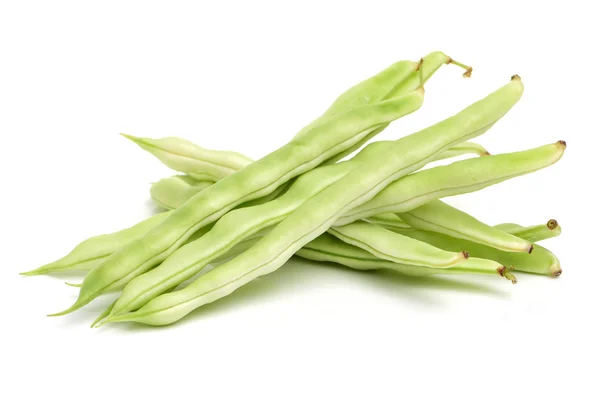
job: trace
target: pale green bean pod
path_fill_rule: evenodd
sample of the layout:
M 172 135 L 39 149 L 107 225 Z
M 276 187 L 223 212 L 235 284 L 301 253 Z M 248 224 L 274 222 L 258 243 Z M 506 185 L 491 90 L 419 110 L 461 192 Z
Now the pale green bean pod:
M 298 178 L 286 193 L 272 201 L 261 205 L 233 210 L 222 217 L 209 232 L 200 238 L 180 248 L 156 268 L 135 278 L 127 284 L 110 315 L 117 315 L 139 308 L 153 298 L 193 276 L 214 260 L 229 250 L 236 244 L 255 234 L 278 223 L 288 216 L 304 202 L 347 174 L 365 159 L 385 152 L 388 146 L 387 142 L 376 142 L 369 145 L 350 161 L 320 167 L 306 173 Z
M 52 315 L 63 315 L 82 307 L 104 292 L 122 287 L 132 279 L 161 262 L 187 241 L 195 231 L 216 220 L 241 203 L 267 195 L 283 184 L 359 143 L 370 134 L 396 119 L 415 111 L 421 106 L 423 99 L 422 83 L 408 87 L 401 95 L 385 100 L 390 93 L 399 93 L 396 89 L 406 79 L 403 75 L 398 80 L 388 79 L 383 86 L 370 87 L 378 96 L 368 98 L 369 105 L 358 106 L 330 117 L 324 115 L 303 129 L 286 145 L 235 173 L 226 177 L 196 195 L 169 215 L 165 221 L 112 255 L 88 274 L 83 283 L 77 300 L 70 308 Z M 426 59 L 423 68 L 429 64 Z M 420 75 L 415 69 L 414 75 Z M 449 148 L 454 143 L 441 149 Z
M 551 252 L 537 243 L 535 249 L 531 254 L 519 252 L 506 252 L 488 246 L 449 236 L 435 232 L 420 230 L 412 228 L 407 229 L 393 228 L 394 231 L 418 240 L 424 241 L 442 249 L 450 251 L 460 251 L 457 249 L 465 249 L 470 255 L 474 257 L 490 259 L 498 262 L 503 265 L 513 267 L 516 271 L 527 272 L 537 274 L 548 275 L 556 277 L 562 274 L 562 270 L 558 258 Z
M 325 233 L 307 244 L 301 249 L 297 251 L 296 256 L 315 261 L 337 263 L 354 269 L 361 270 L 390 269 L 405 275 L 420 277 L 441 274 L 475 274 L 498 275 L 517 283 L 509 268 L 491 260 L 471 257 L 449 268 L 433 268 L 397 263 L 381 259 L 362 249 L 351 245 L 340 240 L 329 233 Z
M 343 214 L 370 199 L 393 181 L 418 169 L 451 146 L 471 138 L 490 126 L 509 110 L 521 97 L 523 89 L 521 79 L 515 76 L 510 83 L 454 116 L 431 127 L 398 140 L 391 145 L 384 155 L 363 163 L 338 181 L 310 199 L 247 251 L 228 262 L 201 276 L 184 289 L 156 297 L 135 312 L 107 319 L 107 321 L 135 321 L 156 325 L 168 324 L 176 321 L 198 307 L 223 297 L 257 277 L 274 271 L 303 246 L 323 233 Z
M 465 251 L 453 252 L 447 252 L 431 245 L 391 231 L 377 225 L 366 222 L 357 221 L 351 224 L 330 228 L 328 232 L 337 238 L 347 243 L 362 249 L 379 258 L 397 263 L 436 268 L 449 268 L 463 261 L 469 257 Z
M 461 161 L 417 172 L 391 184 L 371 200 L 348 213 L 348 217 L 341 217 L 340 221 L 355 220 L 357 214 L 383 226 L 409 227 L 393 213 L 372 215 L 384 211 L 405 212 L 431 200 L 479 190 L 507 179 L 529 173 L 551 165 L 561 158 L 564 151 L 564 146 L 553 144 L 529 150 Z M 160 214 L 133 227 L 110 235 L 103 235 L 91 238 L 83 242 L 64 258 L 24 274 L 29 275 L 36 275 L 53 272 L 73 270 L 89 270 L 126 244 L 141 236 L 164 219 L 167 214 Z M 185 202 L 187 189 L 183 189 L 179 194 L 176 189 L 180 186 L 171 185 L 171 191 L 157 190 L 155 195 L 174 205 L 179 201 Z M 240 207 L 252 205 L 246 203 Z
M 556 163 L 562 156 L 566 147 L 564 142 L 560 141 L 555 143 L 524 151 L 458 161 L 448 165 L 429 169 L 419 172 L 421 177 L 414 183 L 420 185 L 440 179 L 445 179 L 447 187 L 447 193 L 438 193 L 435 199 L 478 190 L 510 178 L 530 173 Z M 394 182 L 378 194 L 371 200 L 355 208 L 337 221 L 335 225 L 343 225 L 364 218 L 370 218 L 376 215 L 388 213 L 401 213 L 411 209 L 407 209 L 405 199 L 396 203 L 396 198 L 412 175 L 410 175 L 401 181 Z M 465 184 L 465 176 L 469 176 L 469 183 Z
M 175 176 L 164 178 L 153 184 L 150 191 L 151 197 L 157 206 L 169 210 L 175 209 L 197 193 L 215 183 L 211 181 L 199 181 L 191 177 L 183 175 L 175 175 Z M 461 144 L 454 146 L 441 154 L 436 160 L 446 159 L 463 155 L 472 154 L 481 156 L 490 154 L 481 145 L 471 142 L 466 142 Z M 281 193 L 273 192 L 275 198 Z
M 532 242 L 540 241 L 559 236 L 563 230 L 555 219 L 551 219 L 545 224 L 524 227 L 518 224 L 508 223 L 497 225 L 494 227 L 506 232 L 523 238 Z
M 533 249 L 532 243 L 521 238 L 490 226 L 463 212 L 439 200 L 434 200 L 407 212 L 400 213 L 398 216 L 409 225 L 418 229 L 432 231 L 482 244 L 505 251 L 524 252 L 530 253 Z
M 252 234 L 280 222 L 307 199 L 339 179 L 363 159 L 374 158 L 385 153 L 393 142 L 376 142 L 366 147 L 356 158 L 349 162 L 319 168 L 300 177 L 287 193 L 277 200 L 253 209 L 247 208 L 229 213 L 218 221 L 212 231 L 200 239 L 181 248 L 155 269 L 139 276 L 126 285 L 121 296 L 113 310 L 113 316 L 138 308 L 170 287 L 178 284 L 196 274 L 222 252 Z M 428 169 L 403 178 L 407 183 L 395 186 L 397 193 L 393 196 L 396 206 L 406 199 L 406 209 L 414 208 L 436 197 L 440 193 L 456 193 L 448 190 L 443 172 L 449 166 L 440 166 L 437 179 Z M 510 169 L 498 167 L 491 169 L 487 179 L 496 183 L 500 182 L 503 175 L 511 177 L 518 170 L 518 165 L 511 165 Z M 464 190 L 472 180 L 470 176 L 462 174 L 463 185 L 459 185 L 459 190 Z M 439 262 L 449 264 L 458 260 L 454 254 L 451 259 Z M 424 183 L 418 184 L 421 174 L 429 180 Z M 423 263 L 433 262 L 425 257 L 421 257 Z M 419 265 L 416 256 L 411 262 Z M 464 258 L 462 252 L 459 257 Z
M 184 173 L 198 180 L 209 181 L 217 181 L 239 170 L 253 162 L 253 160 L 239 153 L 231 151 L 219 151 L 206 149 L 184 139 L 176 137 L 168 137 L 159 139 L 155 139 L 138 137 L 126 134 L 121 134 L 125 137 L 129 139 L 145 150 L 157 157 L 164 164 L 170 168 Z

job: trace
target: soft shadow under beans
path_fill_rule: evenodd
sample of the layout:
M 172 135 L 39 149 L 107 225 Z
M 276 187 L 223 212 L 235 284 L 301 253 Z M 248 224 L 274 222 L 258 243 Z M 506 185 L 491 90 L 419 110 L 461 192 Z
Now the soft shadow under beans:
M 388 294 L 411 302 L 433 307 L 443 307 L 445 303 L 436 296 L 431 295 L 431 291 L 448 291 L 474 295 L 493 296 L 502 298 L 509 297 L 512 285 L 508 284 L 506 290 L 500 290 L 492 285 L 468 281 L 469 276 L 457 276 L 453 277 L 445 276 L 413 277 L 402 275 L 393 271 L 384 270 L 372 271 L 359 271 L 331 263 L 320 263 L 293 257 L 285 266 L 274 273 L 258 278 L 226 297 L 197 309 L 175 324 L 162 327 L 153 327 L 138 323 L 108 324 L 101 329 L 122 329 L 133 332 L 157 329 L 168 329 L 172 326 L 181 326 L 185 324 L 198 324 L 200 320 L 222 314 L 237 308 L 263 302 L 267 302 L 271 299 L 284 296 L 294 290 L 303 290 L 313 284 L 318 284 L 322 282 L 323 274 L 336 275 L 346 275 L 340 278 L 340 283 L 352 276 L 367 286 L 373 287 Z M 492 276 L 482 278 L 494 279 Z

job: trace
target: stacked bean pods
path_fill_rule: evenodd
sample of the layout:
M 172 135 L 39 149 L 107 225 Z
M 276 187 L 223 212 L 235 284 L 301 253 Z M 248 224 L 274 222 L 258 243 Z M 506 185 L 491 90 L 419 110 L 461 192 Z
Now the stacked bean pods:
M 54 316 L 74 312 L 108 291 L 121 290 L 119 298 L 94 321 L 93 326 L 129 321 L 161 326 L 175 322 L 197 308 L 226 296 L 259 276 L 278 270 L 293 255 L 316 261 L 334 262 L 357 270 L 391 269 L 405 275 L 422 276 L 437 274 L 487 274 L 517 282 L 514 270 L 557 277 L 562 271 L 558 258 L 535 242 L 559 235 L 561 230 L 555 219 L 541 225 L 525 227 L 512 223 L 490 226 L 443 202 L 441 198 L 472 192 L 552 165 L 560 159 L 567 145 L 561 141 L 514 153 L 491 155 L 480 145 L 467 141 L 486 132 L 518 102 L 524 90 L 520 77 L 514 75 L 507 84 L 453 116 L 427 128 L 394 141 L 377 141 L 364 145 L 396 119 L 418 110 L 424 100 L 424 84 L 443 64 L 455 64 L 469 77 L 472 69 L 437 51 L 416 62 L 400 61 L 344 92 L 322 115 L 302 129 L 287 144 L 256 161 L 236 152 L 208 150 L 178 137 L 152 139 L 124 135 L 180 174 L 154 182 L 149 195 L 164 211 L 122 231 L 86 239 L 63 258 L 23 274 L 36 275 L 75 270 L 88 271 L 75 304 Z M 430 162 L 467 154 L 481 156 L 422 170 Z M 345 158 L 360 148 L 356 156 Z

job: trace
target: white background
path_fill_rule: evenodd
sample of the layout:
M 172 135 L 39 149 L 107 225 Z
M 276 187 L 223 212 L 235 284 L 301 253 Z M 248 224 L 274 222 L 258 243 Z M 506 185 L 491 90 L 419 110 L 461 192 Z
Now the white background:
M 134 398 L 488 398 L 598 398 L 598 249 L 597 222 L 599 77 L 598 26 L 590 1 L 410 1 L 394 1 L 286 2 L 48 2 L 4 1 L 0 7 L 0 144 L 2 265 L 0 272 L 2 319 L 0 398 L 59 397 L 63 399 Z M 461 79 L 458 67 L 444 67 L 427 85 L 426 103 L 420 111 L 391 125 L 379 138 L 394 139 L 445 118 L 507 82 L 512 73 L 521 74 L 526 88 L 522 102 L 479 141 L 494 153 L 527 149 L 563 139 L 569 146 L 561 162 L 544 171 L 449 201 L 488 223 L 515 222 L 534 225 L 555 217 L 563 227 L 563 236 L 546 243 L 560 258 L 565 274 L 557 279 L 521 274 L 517 285 L 491 277 L 408 279 L 389 273 L 361 273 L 334 266 L 292 260 L 275 273 L 258 280 L 225 299 L 199 310 L 172 327 L 156 329 L 124 324 L 93 330 L 87 326 L 111 299 L 103 298 L 76 313 L 59 319 L 44 316 L 72 304 L 78 291 L 61 283 L 70 276 L 23 278 L 17 274 L 62 256 L 84 238 L 125 228 L 156 211 L 148 198 L 149 183 L 171 173 L 155 159 L 118 135 L 119 131 L 146 137 L 181 136 L 208 148 L 237 150 L 257 159 L 280 146 L 325 109 L 343 90 L 400 59 L 415 59 L 437 49 L 475 67 L 472 80 Z

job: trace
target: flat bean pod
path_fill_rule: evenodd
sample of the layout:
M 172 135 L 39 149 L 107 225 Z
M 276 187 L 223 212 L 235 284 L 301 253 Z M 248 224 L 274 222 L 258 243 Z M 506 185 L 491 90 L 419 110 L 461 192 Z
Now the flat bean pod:
M 516 283 L 516 279 L 508 268 L 494 261 L 472 257 L 468 258 L 449 268 L 430 268 L 393 262 L 381 259 L 364 250 L 346 243 L 327 233 L 324 234 L 310 242 L 297 252 L 296 255 L 306 259 L 316 261 L 337 263 L 354 269 L 363 270 L 390 269 L 405 275 L 414 276 L 427 276 L 441 274 L 475 274 L 500 275 Z
M 200 277 L 184 289 L 156 297 L 135 312 L 115 317 L 111 321 L 135 321 L 156 325 L 168 324 L 180 319 L 199 306 L 219 299 L 257 277 L 274 271 L 303 246 L 323 233 L 343 214 L 370 199 L 393 181 L 418 169 L 451 146 L 476 136 L 477 132 L 491 125 L 509 110 L 521 97 L 523 86 L 521 80 L 515 76 L 510 83 L 454 116 L 431 127 L 394 142 L 383 156 L 363 163 L 360 168 L 355 168 L 341 179 L 306 202 L 252 247 L 240 255 Z
M 496 225 L 495 228 L 502 230 L 506 232 L 520 237 L 532 242 L 540 241 L 559 236 L 562 230 L 556 219 L 551 219 L 545 224 L 543 224 L 525 227 L 517 224 L 511 224 L 511 223 Z
M 391 231 L 377 225 L 361 221 L 357 221 L 348 225 L 330 228 L 328 232 L 337 238 L 347 243 L 362 249 L 379 258 L 397 263 L 436 268 L 449 268 L 463 261 L 469 257 L 465 251 L 453 252 L 445 251 L 431 245 Z
M 555 255 L 545 248 L 537 244 L 534 251 L 531 254 L 519 252 L 506 252 L 480 244 L 434 232 L 420 230 L 412 228 L 408 229 L 403 229 L 393 228 L 394 231 L 418 240 L 424 241 L 442 249 L 450 251 L 458 251 L 458 249 L 465 249 L 474 257 L 490 259 L 498 262 L 503 265 L 514 267 L 516 271 L 528 272 L 530 273 L 554 276 L 559 276 L 562 272 L 561 266 L 559 261 Z
M 202 191 L 171 213 L 167 219 L 140 238 L 123 247 L 90 272 L 83 282 L 77 302 L 62 312 L 52 315 L 64 315 L 85 305 L 101 294 L 109 290 L 122 287 L 132 279 L 160 263 L 184 243 L 198 229 L 216 220 L 241 203 L 267 195 L 289 180 L 311 169 L 360 142 L 372 132 L 393 121 L 418 109 L 423 102 L 423 89 L 419 87 L 403 95 L 364 106 L 358 106 L 332 117 L 325 117 L 312 123 L 308 129 L 303 129 L 286 145 Z M 390 89 L 397 87 L 397 82 L 391 82 Z
M 121 296 L 111 315 L 117 315 L 138 308 L 167 289 L 178 284 L 199 272 L 218 255 L 255 232 L 278 223 L 307 199 L 342 177 L 350 168 L 348 164 L 343 171 L 335 176 L 328 176 L 329 171 L 337 171 L 330 166 L 319 168 L 299 178 L 300 190 L 295 190 L 295 183 L 290 190 L 278 200 L 254 209 L 245 208 L 243 211 L 233 212 L 221 218 L 211 232 L 202 238 L 181 248 L 155 269 L 139 276 L 126 285 Z M 436 193 L 446 193 L 446 182 L 443 178 L 431 181 L 429 185 L 396 185 L 403 191 L 394 196 L 397 205 L 404 199 L 407 203 L 407 210 L 418 206 L 434 198 Z M 361 162 L 362 159 L 375 158 L 384 153 L 393 142 L 375 142 L 364 149 L 352 162 Z M 461 252 L 458 256 L 446 254 L 447 258 L 433 265 L 449 265 L 465 257 Z M 428 258 L 422 254 L 415 253 L 412 263 L 432 263 L 432 258 Z M 432 176 L 428 171 L 422 171 L 405 178 L 415 182 L 421 174 Z M 395 261 L 407 263 L 411 261 L 400 259 L 401 255 L 396 255 Z M 470 182 L 470 177 L 463 175 L 464 182 Z M 431 254 L 436 249 L 429 249 Z M 423 193 L 424 189 L 430 193 Z M 337 235 L 342 233 L 331 232 Z M 307 189 L 312 185 L 312 190 Z M 441 166 L 442 170 L 447 166 Z
M 152 184 L 150 192 L 152 199 L 158 207 L 170 210 L 177 208 L 195 194 L 215 183 L 212 181 L 201 181 L 186 175 L 175 175 L 175 176 L 164 178 Z M 442 153 L 436 160 L 440 160 L 467 154 L 473 154 L 481 156 L 483 147 L 481 145 L 471 142 L 457 145 Z M 275 196 L 273 198 L 277 197 L 280 193 L 274 192 Z M 485 151 L 486 155 L 490 155 Z
M 532 172 L 553 164 L 561 158 L 565 148 L 560 142 L 524 151 L 462 161 L 417 172 L 392 183 L 371 200 L 351 211 L 335 223 L 344 224 L 364 216 L 370 221 L 385 226 L 407 227 L 406 223 L 393 214 L 385 214 L 385 222 L 381 212 L 393 211 L 398 212 L 408 211 L 434 199 L 475 191 L 511 178 Z M 24 274 L 35 275 L 59 271 L 78 270 L 89 270 L 124 245 L 141 236 L 164 219 L 166 215 L 162 213 L 128 229 L 109 235 L 103 235 L 86 240 L 79 245 L 68 255 L 62 259 Z M 171 194 L 157 191 L 156 195 L 175 205 L 177 201 L 186 201 L 185 189 L 178 193 L 176 189 L 179 185 L 173 187 Z M 239 207 L 244 207 L 270 200 L 268 197 L 246 203 Z
M 402 220 L 411 226 L 418 229 L 432 231 L 482 244 L 505 251 L 524 252 L 530 252 L 534 249 L 532 243 L 521 238 L 490 226 L 463 212 L 439 200 L 434 200 L 407 212 L 402 213 L 398 215 Z
M 239 153 L 231 151 L 222 151 L 205 149 L 189 141 L 176 137 L 168 137 L 157 139 L 138 137 L 127 134 L 121 134 L 125 137 L 129 139 L 145 150 L 157 157 L 161 162 L 171 169 L 182 172 L 198 180 L 217 181 L 237 171 L 253 162 L 253 160 Z
M 111 312 L 111 316 L 127 312 L 140 307 L 155 297 L 195 275 L 216 258 L 228 251 L 236 244 L 266 228 L 278 223 L 288 216 L 304 202 L 341 178 L 361 163 L 361 159 L 384 152 L 388 147 L 387 143 L 376 142 L 369 145 L 350 161 L 319 167 L 299 177 L 285 194 L 270 202 L 253 207 L 247 207 L 232 211 L 223 216 L 210 231 L 200 238 L 181 247 L 157 267 L 135 278 L 124 287 L 121 295 Z
M 458 161 L 448 165 L 432 168 L 419 172 L 420 178 L 412 181 L 417 174 L 410 175 L 389 185 L 371 200 L 355 208 L 337 221 L 335 225 L 341 225 L 380 214 L 389 213 L 400 213 L 414 208 L 406 208 L 407 204 L 405 200 L 407 195 L 401 196 L 400 193 L 410 193 L 421 185 L 429 185 L 440 180 L 445 180 L 447 188 L 444 193 L 437 194 L 430 200 L 476 191 L 511 178 L 530 173 L 554 164 L 562 157 L 566 147 L 565 142 L 559 142 L 524 151 Z M 423 193 L 430 193 L 424 189 Z

